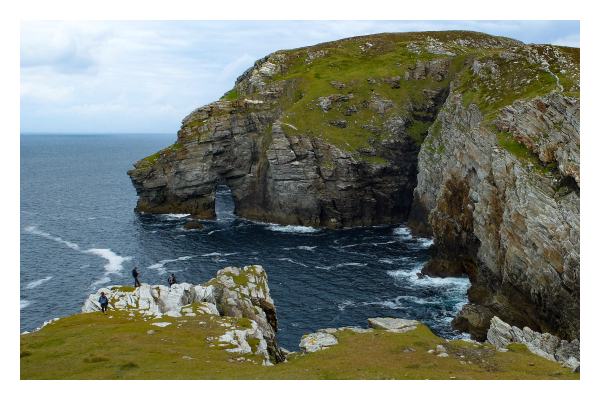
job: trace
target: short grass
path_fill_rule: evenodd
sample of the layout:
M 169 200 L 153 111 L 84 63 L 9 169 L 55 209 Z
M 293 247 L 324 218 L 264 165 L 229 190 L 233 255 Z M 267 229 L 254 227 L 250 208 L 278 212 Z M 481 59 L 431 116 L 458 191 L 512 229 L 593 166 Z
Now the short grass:
M 326 350 L 302 356 L 293 354 L 289 362 L 267 367 L 246 361 L 230 361 L 235 357 L 222 349 L 228 346 L 217 346 L 217 339 L 225 330 L 217 323 L 222 318 L 214 316 L 146 319 L 138 315 L 132 317 L 124 312 L 111 312 L 106 316 L 97 312 L 66 317 L 36 332 L 21 336 L 21 379 L 303 379 L 452 379 L 579 379 L 579 374 L 572 374 L 570 370 L 532 354 L 522 345 L 510 345 L 514 352 L 496 353 L 492 347 L 460 341 L 447 343 L 433 334 L 427 327 L 420 325 L 416 330 L 400 334 L 383 331 L 368 333 L 356 333 L 346 330 L 336 333 L 340 343 Z M 442 358 L 426 352 L 440 344 L 448 346 L 452 357 Z M 235 324 L 240 328 L 248 324 L 249 320 L 226 318 L 226 322 Z M 162 328 L 150 324 L 156 321 L 167 321 L 173 324 Z M 213 348 L 204 340 L 208 337 L 215 337 Z M 242 355 L 259 361 L 257 356 Z M 154 330 L 155 334 L 148 334 L 147 330 Z M 405 352 L 406 347 L 416 351 Z
M 534 46 L 533 50 L 549 62 L 550 72 L 542 70 L 540 64 L 529 63 L 527 49 L 515 41 L 474 32 L 460 31 L 443 32 L 389 33 L 350 38 L 303 48 L 279 51 L 278 54 L 287 56 L 284 72 L 272 77 L 266 84 L 284 80 L 294 80 L 295 94 L 288 96 L 282 96 L 273 107 L 281 108 L 284 112 L 281 120 L 297 129 L 281 124 L 286 135 L 318 137 L 368 163 L 382 164 L 388 162 L 380 157 L 361 156 L 357 149 L 371 147 L 373 140 L 380 141 L 391 138 L 390 132 L 383 124 L 391 118 L 399 117 L 407 121 L 406 130 L 418 148 L 423 143 L 441 105 L 431 108 L 431 102 L 424 93 L 425 89 L 435 91 L 448 88 L 453 81 L 454 92 L 461 94 L 465 105 L 476 104 L 484 116 L 483 125 L 491 130 L 500 109 L 515 102 L 545 95 L 559 89 L 554 74 L 567 95 L 579 97 L 579 49 L 556 46 Z M 430 78 L 416 81 L 404 79 L 404 71 L 412 71 L 416 63 L 444 59 L 450 60 L 449 76 L 440 82 Z M 318 98 L 336 94 L 347 95 L 352 93 L 353 99 L 333 103 L 331 111 L 325 112 L 317 106 Z M 428 38 L 440 40 L 456 57 L 428 53 L 424 50 Z M 394 107 L 383 116 L 367 105 L 376 98 L 393 101 Z M 195 121 L 189 124 L 195 137 L 213 126 L 209 121 Z M 519 157 L 523 150 L 503 138 L 499 138 L 502 146 Z M 224 96 L 224 100 L 233 100 L 246 95 L 233 89 Z M 472 66 L 474 61 L 488 65 L 480 75 L 474 74 Z M 166 149 L 144 159 L 151 165 L 161 157 Z M 518 59 L 509 59 L 499 56 L 508 49 L 518 55 Z M 348 86 L 344 89 L 334 89 L 330 81 L 340 81 Z M 381 78 L 401 77 L 397 84 L 384 83 Z M 421 47 L 421 54 L 414 53 L 407 46 L 416 44 Z M 333 126 L 330 122 L 346 120 L 346 128 Z M 308 55 L 318 52 L 322 54 L 307 64 Z M 429 104 L 428 116 L 419 111 Z M 466 43 L 478 43 L 477 46 L 459 44 L 458 39 Z M 210 118 L 226 117 L 224 111 Z M 439 134 L 439 127 L 433 127 L 432 134 Z M 373 84 L 368 82 L 369 77 L 378 81 Z M 496 48 L 501 42 L 505 48 Z

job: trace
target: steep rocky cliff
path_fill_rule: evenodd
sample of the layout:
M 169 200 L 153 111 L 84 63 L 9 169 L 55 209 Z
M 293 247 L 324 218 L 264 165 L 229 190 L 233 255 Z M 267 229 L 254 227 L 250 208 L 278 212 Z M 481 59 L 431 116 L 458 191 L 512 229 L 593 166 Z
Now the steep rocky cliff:
M 415 235 L 433 236 L 432 257 L 422 272 L 434 276 L 468 276 L 472 283 L 468 303 L 453 322 L 453 326 L 484 340 L 493 315 L 520 328 L 526 326 L 567 339 L 579 337 L 579 49 L 545 45 L 525 45 L 519 41 L 471 32 L 457 31 L 375 35 L 352 38 L 294 50 L 279 51 L 259 60 L 237 80 L 233 89 L 220 100 L 195 110 L 183 120 L 176 144 L 136 163 L 136 169 L 128 172 L 139 196 L 136 212 L 187 213 L 206 219 L 214 218 L 216 184 L 230 186 L 237 215 L 259 221 L 335 228 L 407 222 Z
M 466 305 L 453 322 L 454 328 L 469 332 L 477 339 L 485 339 L 493 315 L 513 325 L 556 334 L 561 339 L 579 338 L 579 250 L 580 234 L 579 211 L 579 74 L 578 53 L 550 46 L 526 46 L 507 53 L 499 53 L 482 61 L 470 60 L 470 67 L 452 83 L 451 91 L 419 153 L 419 174 L 410 224 L 422 232 L 433 234 L 432 258 L 421 272 L 434 276 L 469 276 L 472 286 L 468 292 L 470 304 Z
M 349 226 L 368 226 L 406 221 L 411 209 L 413 192 L 416 184 L 418 150 L 448 93 L 450 83 L 464 63 L 465 55 L 479 49 L 496 49 L 523 44 L 517 41 L 469 32 L 434 32 L 418 34 L 385 34 L 346 39 L 301 49 L 276 52 L 258 61 L 237 80 L 234 88 L 218 101 L 197 109 L 184 119 L 176 144 L 135 164 L 136 169 L 128 172 L 140 197 L 136 211 L 159 213 L 188 213 L 203 218 L 215 218 L 214 200 L 216 185 L 220 183 L 231 187 L 236 215 L 260 221 L 337 228 Z

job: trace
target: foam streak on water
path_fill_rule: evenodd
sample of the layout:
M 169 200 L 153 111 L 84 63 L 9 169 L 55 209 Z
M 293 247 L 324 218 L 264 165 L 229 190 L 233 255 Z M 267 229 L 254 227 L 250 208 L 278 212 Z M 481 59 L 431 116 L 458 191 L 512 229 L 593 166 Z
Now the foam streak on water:
M 158 261 L 158 262 L 149 266 L 148 265 L 148 269 L 156 269 L 158 274 L 164 274 L 167 272 L 165 268 L 164 267 L 165 264 L 180 261 L 188 260 L 192 258 L 194 256 L 185 256 L 175 259 L 171 259 Z
M 27 289 L 32 289 L 38 286 L 51 279 L 53 278 L 50 276 L 45 278 L 31 282 L 24 287 Z

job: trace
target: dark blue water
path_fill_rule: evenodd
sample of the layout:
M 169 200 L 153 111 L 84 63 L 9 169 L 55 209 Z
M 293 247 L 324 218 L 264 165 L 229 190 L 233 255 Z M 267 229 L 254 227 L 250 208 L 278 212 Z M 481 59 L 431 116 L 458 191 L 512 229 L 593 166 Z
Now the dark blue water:
M 132 168 L 132 163 L 172 144 L 176 139 L 174 135 L 99 135 L 95 136 L 23 135 L 21 139 L 21 242 L 21 331 L 34 329 L 49 319 L 78 313 L 88 295 L 104 284 L 133 285 L 130 270 L 137 266 L 141 273 L 141 281 L 153 284 L 166 284 L 167 273 L 174 272 L 180 282 L 203 283 L 216 276 L 216 270 L 229 266 L 262 265 L 266 270 L 279 321 L 278 343 L 289 350 L 296 349 L 302 335 L 327 327 L 365 326 L 368 317 L 400 317 L 420 320 L 442 337 L 450 338 L 458 335 L 450 327 L 450 320 L 467 300 L 466 293 L 469 284 L 467 279 L 417 279 L 415 274 L 428 259 L 430 240 L 412 238 L 403 225 L 336 230 L 289 227 L 252 222 L 235 217 L 231 196 L 226 188 L 219 188 L 217 199 L 218 221 L 205 221 L 203 231 L 183 231 L 186 220 L 176 215 L 140 215 L 133 212 L 137 198 L 126 171 Z

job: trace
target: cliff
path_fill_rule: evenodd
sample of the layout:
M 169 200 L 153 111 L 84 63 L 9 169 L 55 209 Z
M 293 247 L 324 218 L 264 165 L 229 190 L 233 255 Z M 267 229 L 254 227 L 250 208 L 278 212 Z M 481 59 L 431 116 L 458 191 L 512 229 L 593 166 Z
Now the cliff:
M 579 281 L 580 205 L 579 124 L 580 114 L 577 84 L 565 83 L 566 75 L 578 82 L 578 67 L 575 58 L 552 46 L 526 47 L 486 59 L 485 63 L 474 60 L 471 68 L 453 82 L 450 93 L 421 149 L 411 224 L 434 235 L 430 260 L 421 272 L 434 276 L 468 276 L 472 284 L 468 292 L 469 302 L 452 322 L 453 327 L 468 332 L 477 340 L 485 340 L 492 315 L 521 328 L 528 326 L 537 331 L 553 333 L 563 339 L 571 340 L 579 337 Z M 561 75 L 546 82 L 554 92 L 541 95 L 537 88 L 522 87 L 525 82 L 540 82 L 543 72 Z M 503 99 L 498 88 L 510 88 L 515 90 L 511 95 L 505 90 Z M 515 63 L 519 65 L 517 72 L 511 72 Z
M 407 222 L 416 235 L 435 237 L 430 259 L 422 273 L 434 276 L 468 276 L 471 281 L 468 303 L 453 322 L 454 327 L 484 341 L 493 315 L 520 328 L 526 326 L 570 340 L 579 337 L 579 49 L 545 45 L 525 45 L 519 41 L 471 32 L 455 31 L 372 35 L 341 40 L 304 48 L 275 52 L 260 60 L 237 79 L 234 88 L 220 100 L 197 109 L 183 120 L 176 144 L 134 164 L 136 169 L 128 172 L 139 196 L 136 212 L 185 213 L 205 219 L 214 218 L 216 184 L 230 186 L 237 216 L 260 221 L 334 228 Z

